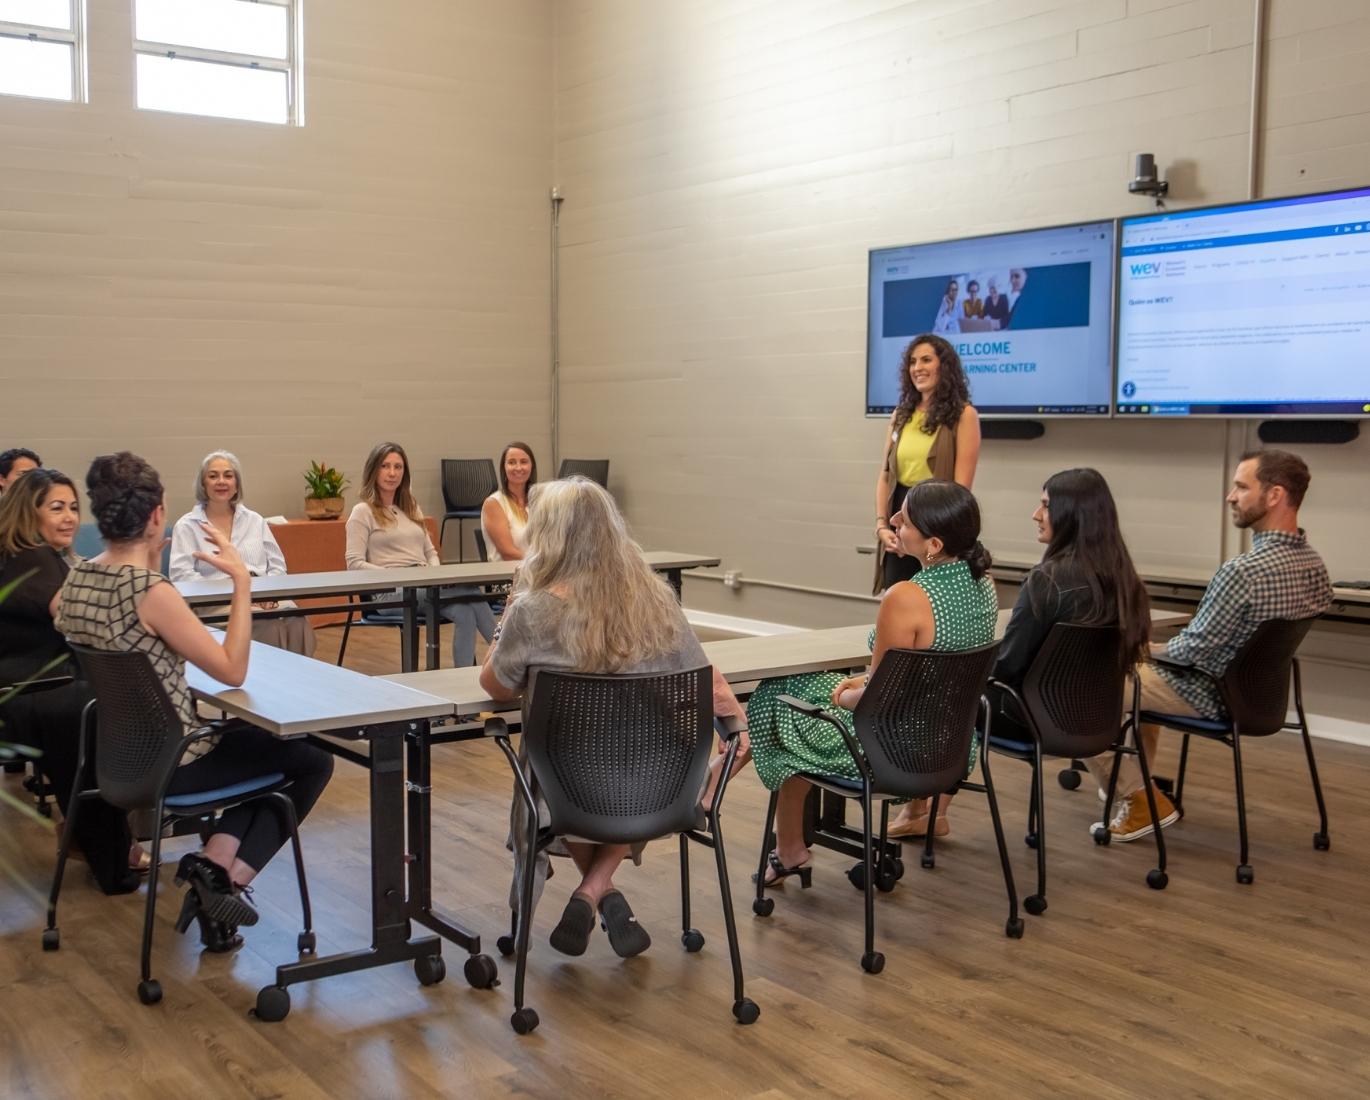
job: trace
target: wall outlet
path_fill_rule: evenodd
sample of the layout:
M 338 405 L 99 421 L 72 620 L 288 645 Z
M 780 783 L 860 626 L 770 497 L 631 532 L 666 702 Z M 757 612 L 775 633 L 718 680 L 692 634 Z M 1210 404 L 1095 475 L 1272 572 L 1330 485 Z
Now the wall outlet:
M 733 570 L 731 571 L 726 571 L 723 576 L 723 583 L 725 587 L 732 589 L 737 589 L 741 587 L 742 580 L 740 571 Z

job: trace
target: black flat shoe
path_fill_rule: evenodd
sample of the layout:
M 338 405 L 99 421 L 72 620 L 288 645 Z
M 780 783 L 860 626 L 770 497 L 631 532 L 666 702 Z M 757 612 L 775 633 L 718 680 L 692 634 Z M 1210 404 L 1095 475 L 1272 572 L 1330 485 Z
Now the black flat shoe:
M 594 910 L 588 900 L 581 896 L 573 894 L 566 907 L 559 922 L 550 935 L 549 942 L 554 949 L 569 956 L 579 956 L 585 953 L 595 922 Z
M 621 958 L 628 958 L 643 953 L 651 944 L 651 938 L 647 931 L 639 924 L 624 895 L 616 889 L 604 894 L 599 903 L 599 910 L 612 948 Z
M 764 885 L 769 887 L 781 884 L 786 877 L 798 875 L 802 889 L 808 889 L 811 885 L 812 866 L 808 863 L 789 867 L 784 866 L 775 852 L 771 852 L 768 857 L 770 876 L 765 879 Z M 755 884 L 758 876 L 754 873 L 751 877 L 751 881 Z
M 259 914 L 241 894 L 241 890 L 232 884 L 225 869 L 199 854 L 191 853 L 181 858 L 175 878 L 177 885 L 188 883 L 197 898 L 200 911 L 211 920 L 234 926 L 253 926 L 259 921 Z

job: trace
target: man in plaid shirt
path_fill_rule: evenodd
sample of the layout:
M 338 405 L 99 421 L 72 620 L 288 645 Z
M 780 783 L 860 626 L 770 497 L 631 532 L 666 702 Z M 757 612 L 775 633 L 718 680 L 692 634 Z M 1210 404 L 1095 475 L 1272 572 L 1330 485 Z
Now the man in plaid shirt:
M 1141 708 L 1154 712 L 1217 719 L 1227 718 L 1216 682 L 1261 622 L 1273 619 L 1303 619 L 1321 615 L 1332 602 L 1332 589 L 1325 565 L 1298 525 L 1298 511 L 1311 478 L 1307 466 L 1298 456 L 1280 450 L 1258 450 L 1241 456 L 1227 500 L 1235 527 L 1253 530 L 1253 548 L 1225 562 L 1211 581 L 1190 624 L 1165 645 L 1153 645 L 1153 651 L 1198 671 L 1145 664 L 1135 670 L 1141 684 Z M 1139 770 L 1132 758 L 1127 756 L 1119 773 L 1117 810 L 1109 826 L 1114 841 L 1131 841 L 1154 831 Z M 1159 788 L 1154 792 L 1162 828 L 1178 820 L 1178 811 Z M 1143 725 L 1139 733 L 1149 761 L 1155 760 L 1160 727 Z M 1098 756 L 1089 761 L 1102 789 L 1107 783 L 1111 763 Z

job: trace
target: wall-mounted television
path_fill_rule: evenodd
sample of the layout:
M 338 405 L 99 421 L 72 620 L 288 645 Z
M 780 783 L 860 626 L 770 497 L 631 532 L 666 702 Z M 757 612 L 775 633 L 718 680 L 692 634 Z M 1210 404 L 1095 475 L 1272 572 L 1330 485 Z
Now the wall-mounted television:
M 1120 222 L 1116 408 L 1119 416 L 1370 417 L 1370 188 L 1127 217 Z
M 1115 223 L 1109 220 L 873 250 L 869 254 L 866 415 L 890 414 L 899 399 L 901 358 L 912 337 L 929 332 L 942 335 L 957 349 L 968 376 L 973 404 L 982 415 L 997 417 L 1107 416 L 1112 406 L 1112 320 Z

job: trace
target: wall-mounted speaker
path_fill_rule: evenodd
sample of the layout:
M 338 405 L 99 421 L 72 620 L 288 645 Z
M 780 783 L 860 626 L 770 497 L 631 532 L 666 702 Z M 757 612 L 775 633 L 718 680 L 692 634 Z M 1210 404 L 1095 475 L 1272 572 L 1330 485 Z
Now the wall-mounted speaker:
M 1342 420 L 1272 420 L 1260 422 L 1257 434 L 1262 443 L 1275 444 L 1345 444 L 1357 438 L 1359 433 L 1358 421 Z
M 980 427 L 982 439 L 1011 440 L 1029 440 L 1042 437 L 1045 432 L 1045 425 L 1042 421 L 1009 419 L 982 419 Z

